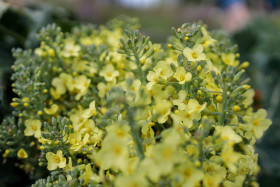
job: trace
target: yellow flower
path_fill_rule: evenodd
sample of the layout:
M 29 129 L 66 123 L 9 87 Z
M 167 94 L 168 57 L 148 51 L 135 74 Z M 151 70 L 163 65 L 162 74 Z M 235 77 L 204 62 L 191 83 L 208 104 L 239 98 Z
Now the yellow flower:
M 170 78 L 173 74 L 173 72 L 170 65 L 166 62 L 165 61 L 161 61 L 152 69 L 156 72 L 159 71 L 159 74 L 162 79 L 166 80 Z
M 148 90 L 151 90 L 154 84 L 155 85 L 157 82 L 158 84 L 161 69 L 157 69 L 157 71 L 149 71 L 147 75 L 147 79 L 149 82 L 146 86 Z
M 202 115 L 198 112 L 189 112 L 188 110 L 184 110 L 182 111 L 178 111 L 178 113 L 176 115 L 178 116 L 178 120 L 183 123 L 184 126 L 188 128 L 191 128 L 193 125 L 193 120 L 200 120 L 201 116 Z
M 224 163 L 230 171 L 234 172 L 236 171 L 236 167 L 237 161 L 240 157 L 240 154 L 235 152 L 233 149 L 233 147 L 228 144 L 225 144 L 223 148 L 221 153 L 221 157 Z
M 135 174 L 136 175 L 128 176 L 121 176 L 116 179 L 116 187 L 148 187 L 149 185 L 148 186 L 148 181 L 143 176 Z
M 76 45 L 72 42 L 67 42 L 65 45 L 63 52 L 62 50 L 62 55 L 67 58 L 70 57 L 74 57 L 79 55 L 79 52 L 81 48 L 79 45 Z
M 66 165 L 66 158 L 62 156 L 63 152 L 60 150 L 58 150 L 56 154 L 52 153 L 53 152 L 49 152 L 46 154 L 46 158 L 48 162 L 48 164 L 47 169 L 50 170 L 54 170 L 58 168 L 58 167 L 60 168 L 64 168 Z
M 175 99 L 171 102 L 175 105 L 177 105 L 179 110 L 183 110 L 186 109 L 187 99 L 186 101 L 187 95 L 187 94 L 185 90 L 180 90 L 178 94 L 179 99 L 178 97 L 178 99 Z
M 104 77 L 105 80 L 109 82 L 111 82 L 115 80 L 115 78 L 119 76 L 119 71 L 115 70 L 114 66 L 111 64 L 109 64 L 105 66 L 100 73 L 100 76 Z
M 76 111 L 76 112 L 70 115 L 70 120 L 72 123 L 73 127 L 75 131 L 79 131 L 87 121 L 88 119 L 83 117 L 82 112 L 83 111 Z
M 230 65 L 234 67 L 235 67 L 240 63 L 236 60 L 235 59 L 235 54 L 231 53 L 226 53 L 228 54 L 224 53 L 222 54 L 222 58 L 223 62 L 227 65 Z
M 92 116 L 96 116 L 97 113 L 95 105 L 95 101 L 92 101 L 89 106 L 89 108 L 84 110 L 82 113 L 83 118 L 87 119 L 91 117 Z
M 68 163 L 65 167 L 65 169 L 66 171 L 73 170 L 74 167 L 72 165 L 72 158 L 70 157 L 68 157 Z
M 97 87 L 99 91 L 98 94 L 98 96 L 102 98 L 105 97 L 105 96 L 109 91 L 112 87 L 111 84 L 105 84 L 102 82 L 101 82 L 97 84 Z
M 223 183 L 224 186 L 229 187 L 234 187 L 243 186 L 244 182 L 246 178 L 246 176 L 242 175 L 238 175 L 240 176 L 236 176 L 234 182 L 233 182 L 229 180 L 225 180 Z M 257 182 L 253 182 L 250 184 L 253 186 L 258 187 L 258 185 L 253 185 L 252 183 L 256 183 Z
M 141 86 L 141 81 L 139 79 L 135 79 L 135 81 L 134 79 L 132 83 L 130 86 L 127 82 L 127 81 L 121 83 L 121 86 L 126 93 L 127 100 L 129 101 L 133 101 L 133 100 L 139 92 L 138 92 Z
M 267 115 L 267 113 L 264 109 L 260 109 L 255 113 L 254 112 L 253 116 L 246 116 L 242 119 L 245 121 L 248 126 L 248 132 L 253 132 L 255 136 L 257 139 L 261 137 L 262 136 L 264 131 L 268 129 L 268 127 L 272 124 L 271 120 L 267 119 L 265 119 Z
M 72 82 L 72 78 L 71 75 L 64 73 L 62 73 L 58 76 L 60 77 L 55 77 L 52 81 L 52 86 L 56 87 L 55 88 L 56 93 L 60 94 L 61 95 L 65 94 L 67 90 L 67 85 Z
M 41 136 L 41 121 L 39 120 L 33 119 L 29 119 L 25 121 L 25 127 L 26 127 L 24 131 L 24 135 L 27 136 L 33 136 L 37 138 L 40 138 Z
M 52 115 L 56 114 L 59 108 L 58 105 L 54 104 L 52 104 L 50 108 L 44 108 L 44 112 L 49 115 Z
M 221 165 L 214 162 L 208 161 L 210 162 L 203 162 L 203 170 L 204 172 L 214 176 L 214 175 L 218 175 L 222 178 L 224 179 L 226 177 L 227 173 L 227 171 L 225 167 L 221 166 Z
M 206 108 L 207 104 L 207 103 L 202 104 L 204 105 L 200 105 L 198 101 L 195 99 L 190 99 L 188 102 L 187 107 L 186 105 L 186 110 L 188 113 L 192 113 L 196 112 L 200 113 Z
M 197 144 L 191 144 L 187 145 L 186 149 L 188 156 L 193 158 L 197 159 L 199 155 L 199 151 L 198 146 Z
M 93 44 L 93 39 L 90 37 L 84 37 L 80 39 L 81 44 L 88 46 L 92 44 Z
M 186 72 L 185 68 L 183 67 L 178 67 L 176 70 L 175 75 L 174 73 L 174 77 L 178 82 L 179 80 L 179 84 L 185 84 L 185 82 L 189 82 L 192 78 L 192 74 L 190 72 Z
M 145 123 L 142 128 L 141 130 L 142 136 L 142 138 L 149 139 L 153 138 L 154 136 L 154 129 L 153 131 L 152 126 L 156 125 L 155 124 L 151 122 L 152 123 Z M 151 143 L 155 143 L 155 140 L 152 140 Z
M 216 128 L 216 132 L 219 134 L 221 139 L 230 143 L 238 143 L 242 141 L 242 138 L 234 132 L 234 130 L 229 126 L 217 126 Z
M 153 159 L 152 159 L 148 157 L 147 157 L 142 161 L 140 162 L 139 171 L 140 172 L 144 175 L 151 180 L 156 183 L 158 180 L 161 174 L 161 172 L 158 168 L 158 167 Z
M 91 80 L 86 77 L 85 75 L 82 75 L 75 78 L 75 89 L 76 89 L 78 93 L 75 97 L 76 100 L 80 100 L 80 98 L 88 92 L 88 87 L 90 86 Z
M 206 174 L 204 178 L 203 179 L 203 186 L 208 187 L 219 187 L 221 182 L 222 182 L 222 179 L 220 175 L 212 175 Z
M 178 169 L 174 172 L 176 172 L 175 176 L 178 177 L 179 180 L 182 185 L 180 186 L 185 187 L 194 187 L 196 183 L 202 180 L 204 175 L 203 172 L 198 169 L 195 168 L 191 162 L 187 161 L 179 165 Z
M 199 61 L 206 60 L 206 56 L 203 52 L 203 46 L 201 44 L 197 44 L 195 45 L 194 45 L 193 49 L 186 47 L 183 51 L 184 56 L 189 60 L 187 61 L 195 62 Z
M 85 170 L 83 174 L 79 177 L 79 179 L 84 181 L 83 183 L 84 185 L 89 183 L 91 181 L 98 183 L 101 181 L 101 178 L 97 175 L 94 173 L 93 173 L 92 169 L 91 164 L 87 164 L 85 168 Z
M 213 77 L 212 77 L 210 72 L 206 74 L 205 80 L 204 80 L 206 84 L 206 88 L 210 90 L 210 91 L 221 92 L 222 92 L 222 89 L 215 84 Z M 215 71 L 216 73 L 218 72 L 216 71 Z
M 123 141 L 128 141 L 130 137 L 130 127 L 126 124 L 115 124 L 108 126 L 106 129 L 108 133 L 108 135 L 112 135 L 118 137 L 120 139 L 125 140 Z
M 177 148 L 177 146 L 172 143 L 168 142 L 162 142 L 164 143 L 157 144 L 153 146 L 152 150 L 151 157 L 155 162 L 158 168 L 158 169 L 162 175 L 166 175 L 170 173 L 175 165 L 176 164 L 180 163 L 184 157 L 184 156 Z
M 157 119 L 158 122 L 162 124 L 162 123 L 166 122 L 171 111 L 172 105 L 169 101 L 165 100 L 161 100 L 163 101 L 157 102 L 157 103 L 153 108 L 153 114 Z
M 22 147 L 17 153 L 18 158 L 24 159 L 28 158 L 28 154 L 26 152 Z
M 127 168 L 127 162 L 129 154 L 128 152 L 128 148 L 124 141 L 119 138 L 116 136 L 108 136 L 103 140 L 101 149 L 99 152 L 95 154 L 95 159 L 98 165 L 104 170 L 108 169 L 109 168 L 119 169 L 123 170 L 123 169 Z
M 60 95 L 59 92 L 55 89 L 54 88 L 50 88 L 50 93 L 53 98 L 53 99 L 57 100 L 61 97 L 61 93 Z
M 131 85 L 128 85 L 126 81 L 121 84 L 122 87 L 124 91 L 128 93 L 129 92 L 136 92 L 140 89 L 141 83 L 142 82 L 138 79 L 137 79 L 133 80 L 133 81 Z
M 211 37 L 209 33 L 206 29 L 205 27 L 201 27 L 201 33 L 202 31 L 204 41 L 203 46 L 206 47 L 210 46 L 215 44 L 216 40 Z
M 253 98 L 255 94 L 254 90 L 252 89 L 247 90 L 243 95 L 245 96 L 245 98 L 242 102 L 242 103 L 244 106 L 246 108 L 252 104 L 253 102 Z
M 75 152 L 81 152 L 82 148 L 88 143 L 90 136 L 87 132 L 84 136 L 82 136 L 80 131 L 79 131 L 75 133 L 70 135 L 70 141 L 71 145 L 70 149 Z

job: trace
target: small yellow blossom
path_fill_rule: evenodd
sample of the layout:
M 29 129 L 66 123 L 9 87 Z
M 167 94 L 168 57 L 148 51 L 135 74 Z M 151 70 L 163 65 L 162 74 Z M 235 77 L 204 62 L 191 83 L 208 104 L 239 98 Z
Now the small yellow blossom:
M 145 177 L 142 177 L 144 176 L 133 174 L 135 175 L 129 176 L 121 176 L 116 179 L 116 187 L 149 187 L 148 182 Z
M 18 158 L 24 159 L 28 158 L 28 154 L 26 152 L 22 147 L 17 153 Z
M 104 77 L 105 80 L 109 82 L 116 80 L 114 79 L 119 76 L 119 71 L 115 70 L 114 66 L 112 64 L 108 64 L 108 65 L 104 67 L 100 73 L 100 76 Z
M 47 165 L 48 170 L 54 170 L 58 168 L 58 167 L 60 168 L 64 168 L 66 165 L 66 159 L 67 158 L 63 157 L 63 152 L 60 150 L 58 150 L 56 154 L 52 153 L 53 152 L 49 152 L 46 154 L 46 158 L 48 162 L 48 167 Z
M 44 108 L 44 112 L 49 115 L 52 115 L 56 114 L 59 108 L 58 105 L 54 104 L 52 104 L 50 108 Z
M 116 136 L 108 136 L 103 140 L 101 149 L 99 152 L 95 154 L 95 159 L 97 163 L 101 168 L 105 170 L 109 168 L 123 169 L 127 167 L 128 151 L 127 147 L 121 139 L 120 139 Z
M 184 110 L 186 109 L 187 99 L 187 94 L 185 90 L 180 90 L 178 94 L 179 99 L 178 97 L 178 99 L 175 99 L 171 102 L 175 105 L 177 105 L 179 110 Z
M 240 154 L 234 151 L 232 146 L 228 144 L 225 144 L 223 148 L 221 153 L 221 157 L 224 163 L 230 171 L 234 172 L 236 171 L 236 167 L 237 161 L 240 157 Z
M 152 69 L 156 72 L 159 72 L 159 76 L 163 79 L 166 80 L 170 78 L 173 74 L 173 72 L 170 66 L 167 62 L 163 61 L 161 61 Z
M 146 87 L 149 89 L 147 90 L 151 90 L 153 85 L 156 85 L 154 84 L 158 83 L 160 77 L 161 69 L 157 69 L 156 71 L 149 71 L 147 77 L 147 79 L 149 82 Z
M 182 187 L 194 187 L 196 183 L 202 180 L 204 176 L 203 172 L 198 169 L 195 168 L 191 162 L 187 161 L 185 163 L 181 164 L 180 165 L 177 171 L 174 172 L 177 174 L 175 174 L 178 178 L 180 182 Z
M 90 181 L 98 183 L 101 181 L 101 177 L 95 174 L 92 170 L 91 164 L 87 164 L 85 168 L 85 170 L 83 174 L 79 177 L 79 179 L 84 181 L 84 184 L 88 184 L 89 180 Z
M 95 106 L 95 101 L 92 101 L 90 104 L 88 109 L 85 109 L 82 113 L 83 118 L 86 118 L 87 119 L 91 117 L 92 116 L 96 116 L 97 114 L 97 112 Z
M 228 54 L 224 53 L 222 54 L 222 58 L 223 62 L 227 65 L 230 65 L 234 67 L 235 67 L 240 63 L 236 60 L 235 59 L 235 55 L 232 53 L 226 53 Z
M 42 124 L 40 120 L 34 119 L 29 119 L 25 121 L 25 127 L 26 127 L 24 131 L 24 135 L 27 136 L 33 136 L 37 138 L 40 138 L 41 136 L 41 124 Z
M 193 48 L 193 49 L 186 47 L 183 52 L 184 56 L 188 59 L 188 61 L 194 62 L 206 60 L 206 56 L 203 52 L 203 46 L 200 44 L 196 44 Z
M 83 95 L 87 94 L 89 86 L 90 86 L 91 81 L 92 80 L 88 78 L 84 75 L 80 75 L 75 78 L 75 82 L 74 89 L 76 89 L 77 93 L 75 97 L 76 100 L 80 100 L 82 96 L 85 96 Z
M 67 58 L 71 57 L 75 57 L 79 55 L 79 52 L 81 48 L 79 45 L 76 45 L 71 42 L 67 42 L 64 47 L 64 50 L 62 51 L 62 55 Z
M 161 100 L 163 101 L 157 103 L 154 107 L 153 109 L 153 113 L 159 123 L 163 123 L 167 121 L 168 117 L 169 113 L 170 115 L 172 105 L 169 101 L 165 100 Z
M 179 81 L 179 84 L 185 84 L 185 82 L 189 82 L 192 78 L 192 74 L 190 72 L 186 72 L 185 68 L 183 67 L 178 67 L 174 75 L 174 78 L 178 79 L 176 80 Z
M 261 137 L 262 136 L 264 131 L 268 129 L 268 127 L 272 124 L 271 120 L 267 119 L 266 120 L 267 113 L 264 109 L 259 109 L 255 114 L 254 112 L 253 116 L 245 116 L 243 119 L 246 123 L 248 125 L 248 129 L 249 129 L 248 133 L 253 132 L 255 136 L 257 139 Z
M 234 132 L 234 131 L 231 127 L 227 126 L 223 127 L 221 126 L 217 126 L 216 129 L 217 131 L 216 132 L 220 135 L 221 139 L 230 143 L 232 142 L 237 143 L 241 142 L 242 140 L 242 138 Z
M 203 180 L 203 186 L 208 187 L 219 187 L 222 180 L 221 176 L 219 175 L 212 175 L 206 174 Z

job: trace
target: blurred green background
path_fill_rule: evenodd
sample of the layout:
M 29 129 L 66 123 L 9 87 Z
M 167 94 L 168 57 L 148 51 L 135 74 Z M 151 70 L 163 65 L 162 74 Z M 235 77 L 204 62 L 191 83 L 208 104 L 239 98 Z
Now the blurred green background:
M 228 23 L 234 19 L 232 16 L 233 10 L 229 8 L 220 8 L 219 1 L 211 0 L 145 0 L 132 2 L 128 0 L 38 0 L 20 0 L 0 1 L 0 121 L 11 113 L 11 108 L 9 104 L 13 96 L 10 79 L 11 73 L 11 66 L 14 60 L 11 53 L 11 49 L 19 47 L 26 49 L 32 49 L 38 46 L 36 34 L 41 27 L 53 22 L 60 26 L 64 32 L 70 31 L 72 27 L 81 23 L 86 23 L 101 24 L 117 16 L 124 15 L 138 18 L 142 27 L 141 32 L 150 36 L 153 42 L 165 43 L 167 36 L 171 35 L 170 30 L 172 26 L 176 27 L 186 22 L 202 21 L 208 25 L 209 29 L 226 30 L 234 43 L 238 44 L 241 57 L 241 61 L 250 61 L 250 66 L 247 72 L 247 76 L 251 78 L 251 84 L 255 90 L 255 108 L 264 108 L 268 110 L 268 115 L 272 119 L 273 124 L 260 141 L 256 145 L 256 149 L 259 155 L 259 163 L 261 166 L 261 171 L 259 175 L 259 180 L 260 186 L 279 186 L 280 182 L 280 81 L 280 15 L 279 8 L 280 2 L 276 0 L 267 1 L 263 0 L 256 1 L 252 0 L 245 3 L 245 11 L 249 14 L 241 25 L 233 29 L 228 29 Z M 16 160 L 7 160 L 0 158 L 0 186 L 30 186 L 32 180 L 28 179 L 27 175 L 18 168 L 16 164 Z

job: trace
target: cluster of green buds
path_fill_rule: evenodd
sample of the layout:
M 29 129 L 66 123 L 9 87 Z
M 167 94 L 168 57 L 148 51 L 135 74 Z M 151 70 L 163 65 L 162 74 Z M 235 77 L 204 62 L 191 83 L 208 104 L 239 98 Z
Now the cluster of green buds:
M 40 169 L 48 176 L 43 179 L 37 174 L 35 186 L 103 186 L 130 187 L 161 186 L 216 187 L 257 186 L 256 177 L 259 170 L 254 145 L 271 123 L 266 117 L 266 111 L 262 109 L 254 112 L 252 106 L 254 93 L 244 75 L 248 62 L 240 63 L 236 45 L 232 45 L 222 33 L 209 33 L 203 24 L 184 24 L 178 29 L 172 28 L 172 35 L 168 45 L 154 44 L 145 36 L 135 29 L 138 25 L 135 20 L 126 18 L 124 21 L 116 19 L 103 26 L 82 26 L 75 28 L 69 33 L 62 33 L 59 27 L 51 25 L 41 30 L 39 37 L 42 45 L 33 51 L 13 50 L 16 61 L 13 69 L 14 91 L 17 95 L 11 104 L 14 108 L 13 117 L 8 118 L 2 123 L 0 133 L 0 150 L 5 158 L 18 157 L 20 164 L 25 171 L 31 174 Z

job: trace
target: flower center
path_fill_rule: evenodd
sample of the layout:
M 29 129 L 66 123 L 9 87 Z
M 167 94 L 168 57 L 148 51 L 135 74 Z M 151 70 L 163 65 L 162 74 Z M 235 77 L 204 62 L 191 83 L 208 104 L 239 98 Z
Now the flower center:
M 211 166 L 210 165 L 207 169 L 208 172 L 213 173 L 214 172 L 214 168 Z
M 225 60 L 225 63 L 229 64 L 230 62 L 230 61 L 227 57 Z
M 253 123 L 254 126 L 259 126 L 260 124 L 261 123 L 257 120 L 254 120 Z
M 188 113 L 186 113 L 185 116 L 186 118 L 190 118 L 190 114 Z
M 59 163 L 60 161 L 60 157 L 57 155 L 55 155 L 54 159 L 55 163 Z
M 71 54 L 75 53 L 74 52 L 74 50 L 73 49 L 69 49 L 68 53 L 69 52 Z
M 117 130 L 116 132 L 117 136 L 122 137 L 126 136 L 125 135 L 125 133 L 121 130 Z
M 110 77 L 112 76 L 112 73 L 111 72 L 107 72 L 107 76 Z
M 32 130 L 35 131 L 37 130 L 37 126 L 33 125 L 32 126 Z
M 19 154 L 22 159 L 25 155 L 25 154 L 22 150 Z
M 180 75 L 179 79 L 180 81 L 184 81 L 185 80 L 185 76 L 184 75 Z
M 186 178 L 189 178 L 191 176 L 191 172 L 190 169 L 185 169 L 183 173 Z
M 155 82 L 157 82 L 158 78 L 156 77 L 154 77 L 153 80 Z
M 192 57 L 196 59 L 198 56 L 196 52 L 193 52 L 192 55 Z
M 165 159 L 169 159 L 173 156 L 172 155 L 169 149 L 164 149 L 162 153 L 162 154 Z
M 113 152 L 117 155 L 119 155 L 121 152 L 121 148 L 118 146 L 116 146 L 113 148 Z

